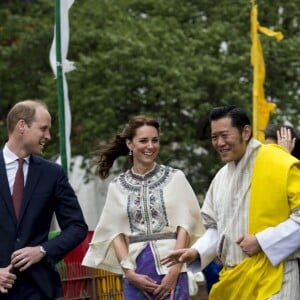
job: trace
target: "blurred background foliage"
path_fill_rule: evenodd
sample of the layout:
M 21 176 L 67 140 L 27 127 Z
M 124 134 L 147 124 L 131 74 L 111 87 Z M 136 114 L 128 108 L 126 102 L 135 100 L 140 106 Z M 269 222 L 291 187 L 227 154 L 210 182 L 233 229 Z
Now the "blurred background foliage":
M 67 75 L 72 116 L 72 155 L 83 155 L 87 160 L 123 126 L 132 115 L 145 114 L 157 117 L 161 123 L 162 132 L 160 162 L 180 168 L 184 171 L 198 195 L 203 195 L 207 189 L 210 181 L 221 164 L 210 144 L 208 113 L 212 107 L 228 104 L 237 104 L 252 113 L 252 67 L 250 63 L 250 20 L 251 2 L 246 0 L 201 0 L 138 0 L 76 0 L 70 11 L 70 41 L 68 59 L 75 62 L 77 69 Z M 7 112 L 16 101 L 27 99 L 41 99 L 46 102 L 53 117 L 52 132 L 52 141 L 47 147 L 46 158 L 57 157 L 59 144 L 56 83 L 49 64 L 49 52 L 53 37 L 54 0 L 1 0 L 0 5 L 0 138 L 2 146 L 7 138 L 5 119 Z M 269 101 L 276 103 L 277 109 L 271 117 L 272 122 L 289 124 L 299 128 L 300 94 L 300 61 L 299 57 L 300 39 L 300 0 L 272 1 L 257 1 L 260 24 L 285 34 L 281 42 L 260 35 L 266 64 L 265 93 Z M 84 167 L 89 171 L 89 164 Z

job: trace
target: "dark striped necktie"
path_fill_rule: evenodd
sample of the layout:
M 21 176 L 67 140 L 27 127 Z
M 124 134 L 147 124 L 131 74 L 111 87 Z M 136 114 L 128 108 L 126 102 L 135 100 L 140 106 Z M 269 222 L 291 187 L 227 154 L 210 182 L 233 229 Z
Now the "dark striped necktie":
M 15 180 L 13 187 L 13 191 L 12 196 L 15 213 L 18 220 L 19 217 L 20 210 L 21 208 L 23 195 L 24 187 L 24 178 L 23 167 L 24 159 L 21 159 L 21 158 L 17 160 L 18 162 L 18 168 L 16 173 Z

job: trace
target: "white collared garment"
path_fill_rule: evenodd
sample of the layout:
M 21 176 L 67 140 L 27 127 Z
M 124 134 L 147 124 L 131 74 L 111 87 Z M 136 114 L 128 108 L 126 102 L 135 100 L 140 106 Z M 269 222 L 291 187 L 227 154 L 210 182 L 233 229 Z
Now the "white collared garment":
M 241 251 L 240 247 L 236 244 L 236 240 L 243 235 L 248 233 L 248 213 L 252 168 L 260 143 L 254 139 L 251 139 L 247 147 L 247 151 L 242 159 L 236 166 L 231 163 L 226 164 L 216 175 L 211 184 L 207 194 L 202 208 L 203 218 L 206 228 L 210 228 L 192 247 L 196 249 L 201 257 L 201 266 L 200 261 L 196 261 L 190 265 L 190 269 L 194 272 L 204 268 L 208 264 L 218 255 L 220 255 L 223 263 L 229 266 L 233 266 L 241 262 L 246 255 Z M 256 234 L 256 236 L 262 249 L 273 265 L 276 265 L 287 258 L 292 259 L 299 256 L 299 251 L 295 252 L 300 246 L 300 222 L 299 209 L 291 213 L 290 218 L 279 224 L 275 227 L 270 227 Z M 242 166 L 246 161 L 249 167 L 242 168 Z
M 113 239 L 119 234 L 123 234 L 127 237 L 133 235 L 147 235 L 157 233 L 173 233 L 177 231 L 178 226 L 183 228 L 189 233 L 191 245 L 203 234 L 204 230 L 199 203 L 191 187 L 182 171 L 161 165 L 156 165 L 155 168 L 143 176 L 135 174 L 131 171 L 123 173 L 114 179 L 109 185 L 106 202 L 99 221 L 95 231 L 87 253 L 84 258 L 83 265 L 95 268 L 99 268 L 113 272 L 123 274 L 122 268 L 115 255 L 112 243 Z M 121 264 L 123 268 L 135 269 L 136 265 L 136 258 L 149 243 L 154 257 L 157 272 L 162 275 L 168 273 L 168 267 L 160 263 L 160 259 L 168 255 L 170 251 L 174 249 L 176 241 L 175 239 L 164 239 L 164 240 L 130 243 L 128 256 L 124 258 Z M 186 270 L 184 267 L 182 271 Z

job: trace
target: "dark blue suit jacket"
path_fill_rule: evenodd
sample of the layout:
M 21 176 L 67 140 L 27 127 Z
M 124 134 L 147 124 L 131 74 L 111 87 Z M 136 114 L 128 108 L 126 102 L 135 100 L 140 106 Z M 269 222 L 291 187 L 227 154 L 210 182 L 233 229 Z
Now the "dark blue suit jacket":
M 78 245 L 86 236 L 88 229 L 76 196 L 61 166 L 55 163 L 46 160 L 38 156 L 31 155 L 19 221 L 15 217 L 2 150 L 0 150 L 0 267 L 5 267 L 9 265 L 11 258 L 11 254 L 16 250 L 24 247 L 42 245 L 47 252 L 46 257 L 36 264 L 31 267 L 22 274 L 37 284 L 47 297 L 51 299 L 62 295 L 62 289 L 59 275 L 55 268 L 55 264 L 64 257 L 67 253 Z M 61 234 L 51 240 L 47 240 L 54 212 L 61 230 Z

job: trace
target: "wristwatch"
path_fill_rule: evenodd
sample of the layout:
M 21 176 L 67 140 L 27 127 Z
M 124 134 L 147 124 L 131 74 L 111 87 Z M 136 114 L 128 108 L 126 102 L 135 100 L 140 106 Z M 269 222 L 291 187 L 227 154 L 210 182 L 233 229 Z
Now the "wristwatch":
M 43 246 L 40 246 L 40 252 L 45 256 L 46 255 L 46 251 Z

